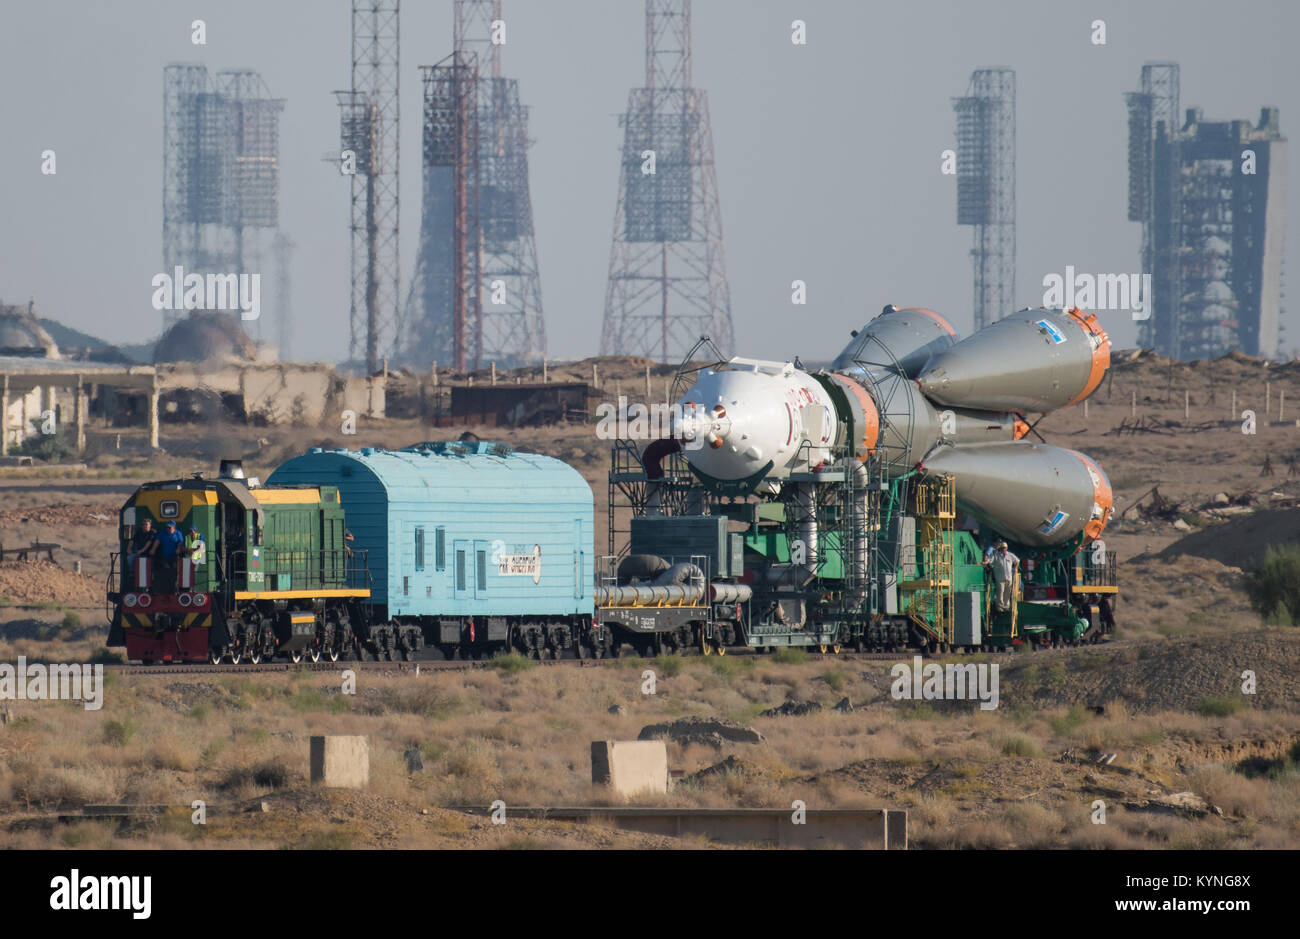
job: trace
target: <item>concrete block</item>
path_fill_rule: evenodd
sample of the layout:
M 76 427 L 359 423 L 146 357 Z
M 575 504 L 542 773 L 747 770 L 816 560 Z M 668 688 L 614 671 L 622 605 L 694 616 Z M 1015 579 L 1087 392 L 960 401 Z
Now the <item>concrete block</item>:
M 595 741 L 591 742 L 592 776 L 593 783 L 607 785 L 624 796 L 667 792 L 669 783 L 666 746 L 663 740 L 649 741 Z
M 326 787 L 362 789 L 368 785 L 368 745 L 366 736 L 347 736 L 341 735 L 323 736 L 318 735 L 310 737 L 310 780 L 313 785 L 321 785 Z

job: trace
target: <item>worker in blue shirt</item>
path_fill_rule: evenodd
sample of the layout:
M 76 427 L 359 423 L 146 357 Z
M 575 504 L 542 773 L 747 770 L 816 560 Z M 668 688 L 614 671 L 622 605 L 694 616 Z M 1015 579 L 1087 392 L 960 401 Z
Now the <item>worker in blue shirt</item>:
M 158 537 L 159 547 L 159 567 L 158 582 L 159 592 L 168 593 L 175 593 L 178 556 L 184 549 L 184 537 L 177 529 L 176 523 L 174 519 L 167 521 L 165 529 Z

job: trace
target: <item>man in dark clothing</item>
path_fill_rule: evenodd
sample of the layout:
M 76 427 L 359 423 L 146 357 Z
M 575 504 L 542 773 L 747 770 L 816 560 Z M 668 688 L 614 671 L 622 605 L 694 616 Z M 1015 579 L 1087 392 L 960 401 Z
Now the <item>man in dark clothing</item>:
M 178 557 L 184 549 L 184 537 L 177 529 L 175 520 L 168 520 L 166 528 L 158 537 L 159 574 L 156 582 L 160 592 L 167 593 L 175 592 Z
M 133 582 L 136 580 L 136 561 L 141 557 L 149 557 L 157 551 L 157 533 L 153 531 L 151 518 L 145 518 L 132 536 L 127 562 Z M 148 585 L 136 582 L 136 588 L 141 589 L 146 589 Z

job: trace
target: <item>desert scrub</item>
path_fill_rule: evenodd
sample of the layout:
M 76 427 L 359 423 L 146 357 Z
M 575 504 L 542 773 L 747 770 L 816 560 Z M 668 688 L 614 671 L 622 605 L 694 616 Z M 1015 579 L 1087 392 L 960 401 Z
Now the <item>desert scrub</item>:
M 821 679 L 825 682 L 830 689 L 836 692 L 842 691 L 847 683 L 847 676 L 844 670 L 837 668 L 831 668 L 821 674 Z
M 780 664 L 802 665 L 806 663 L 807 659 L 807 652 L 801 648 L 787 647 L 778 650 L 771 655 L 771 661 Z
M 1011 733 L 994 737 L 994 746 L 1005 756 L 1027 758 L 1033 758 L 1042 756 L 1042 751 L 1036 742 L 1026 734 L 1020 733 Z
M 1270 545 L 1261 561 L 1247 572 L 1246 578 L 1252 605 L 1267 623 L 1291 626 L 1300 621 L 1300 545 L 1292 544 L 1281 547 Z
M 134 721 L 129 716 L 118 720 L 110 720 L 104 723 L 103 736 L 105 743 L 115 746 L 125 746 L 135 734 L 138 728 Z
M 758 660 L 752 656 L 743 658 L 727 656 L 711 657 L 705 660 L 710 668 L 717 674 L 724 677 L 731 677 L 754 671 L 758 665 Z
M 1088 713 L 1082 706 L 1072 705 L 1066 713 L 1050 720 L 1049 724 L 1055 734 L 1064 737 L 1072 736 L 1085 724 L 1088 718 Z
M 296 690 L 294 697 L 290 699 L 290 705 L 296 711 L 307 713 L 324 711 L 326 707 L 325 697 L 319 689 L 310 687 L 301 687 Z
M 1218 696 L 1205 698 L 1197 708 L 1197 712 L 1203 716 L 1210 717 L 1228 717 L 1244 709 L 1246 704 L 1238 699 L 1225 696 Z
M 537 666 L 535 661 L 517 653 L 512 652 L 495 656 L 488 662 L 488 666 L 509 673 L 515 673 L 529 670 Z
M 672 655 L 660 655 L 653 658 L 652 665 L 661 676 L 671 678 L 679 675 L 683 667 L 683 661 L 680 656 Z

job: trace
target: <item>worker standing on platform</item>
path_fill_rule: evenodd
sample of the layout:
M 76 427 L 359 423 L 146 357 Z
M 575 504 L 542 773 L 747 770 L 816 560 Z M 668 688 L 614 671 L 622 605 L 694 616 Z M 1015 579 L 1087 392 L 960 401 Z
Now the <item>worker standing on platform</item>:
M 159 593 L 175 593 L 179 555 L 184 549 L 185 539 L 177 529 L 176 523 L 174 519 L 167 521 L 165 530 L 159 535 L 158 542 L 159 571 L 155 582 Z
M 136 566 L 137 558 L 152 556 L 157 550 L 157 533 L 152 530 L 152 519 L 145 517 L 132 536 L 127 562 L 133 581 L 138 581 Z M 136 588 L 144 590 L 149 589 L 149 584 L 136 582 Z
M 1009 611 L 1014 597 L 1015 576 L 1020 562 L 1018 556 L 1008 550 L 1007 541 L 999 541 L 994 551 L 985 557 L 984 566 L 991 569 L 996 587 L 994 606 L 997 611 L 1003 613 Z
M 191 525 L 185 540 L 185 553 L 195 567 L 201 566 L 204 562 L 206 551 L 206 545 L 202 535 L 196 526 Z

